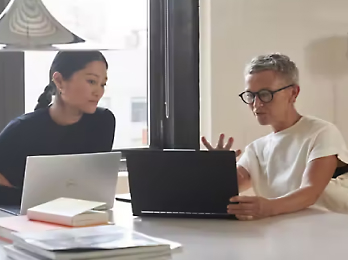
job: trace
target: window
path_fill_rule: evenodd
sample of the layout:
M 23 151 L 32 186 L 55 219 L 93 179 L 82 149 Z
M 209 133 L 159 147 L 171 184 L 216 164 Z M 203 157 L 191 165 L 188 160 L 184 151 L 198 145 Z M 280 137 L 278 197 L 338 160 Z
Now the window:
M 146 100 L 132 99 L 131 104 L 131 121 L 134 123 L 142 123 L 147 122 L 147 113 L 148 107 L 147 109 L 147 104 Z
M 104 95 L 100 100 L 98 104 L 99 107 L 107 108 L 111 107 L 111 97 L 108 97 Z
M 194 148 L 199 149 L 199 45 L 198 0 L 47 0 L 43 0 L 50 12 L 65 26 L 73 32 L 83 38 L 99 43 L 117 46 L 117 50 L 111 50 L 103 51 L 109 63 L 108 80 L 105 96 L 99 104 L 107 107 L 115 114 L 117 121 L 114 148 L 121 150 L 132 147 L 170 148 Z M 15 63 L 19 74 L 25 75 L 25 87 L 20 84 L 15 85 L 25 94 L 25 112 L 32 112 L 39 96 L 48 83 L 49 69 L 56 52 L 52 51 L 25 51 L 25 62 L 8 58 L 9 62 Z M 14 106 L 18 100 L 14 100 L 11 104 Z M 16 105 L 22 109 L 23 103 Z M 139 128 L 133 128 L 134 124 L 138 124 Z M 144 113 L 144 103 L 147 110 Z

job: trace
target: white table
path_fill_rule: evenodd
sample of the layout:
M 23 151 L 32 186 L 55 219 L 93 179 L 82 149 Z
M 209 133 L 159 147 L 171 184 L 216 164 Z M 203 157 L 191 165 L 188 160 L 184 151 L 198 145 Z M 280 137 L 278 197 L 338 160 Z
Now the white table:
M 263 220 L 246 222 L 227 220 L 168 219 L 150 218 L 132 218 L 131 209 L 128 203 L 117 202 L 114 211 L 114 220 L 116 224 L 154 236 L 166 238 L 183 244 L 182 250 L 173 254 L 173 260 L 216 260 L 220 259 L 233 260 L 321 260 L 348 260 L 348 215 L 335 214 L 317 209 L 309 209 L 297 213 L 275 217 Z M 7 215 L 1 212 L 0 217 Z

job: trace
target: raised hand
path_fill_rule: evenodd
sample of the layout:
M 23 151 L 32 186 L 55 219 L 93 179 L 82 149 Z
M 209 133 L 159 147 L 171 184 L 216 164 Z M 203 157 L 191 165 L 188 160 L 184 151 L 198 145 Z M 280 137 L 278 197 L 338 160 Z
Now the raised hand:
M 217 146 L 214 148 L 208 140 L 204 137 L 202 137 L 202 142 L 205 147 L 209 150 L 211 151 L 216 150 L 231 150 L 234 140 L 231 136 L 228 140 L 226 144 L 224 140 L 225 139 L 225 135 L 224 134 L 220 134 L 219 140 Z M 241 154 L 241 150 L 239 149 L 235 151 L 237 157 Z

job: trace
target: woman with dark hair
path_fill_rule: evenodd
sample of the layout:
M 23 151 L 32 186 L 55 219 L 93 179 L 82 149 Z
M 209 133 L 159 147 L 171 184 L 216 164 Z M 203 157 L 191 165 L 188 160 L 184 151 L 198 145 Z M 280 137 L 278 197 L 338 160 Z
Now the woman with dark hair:
M 96 107 L 103 94 L 107 79 L 108 64 L 104 56 L 98 51 L 60 51 L 55 57 L 50 70 L 50 82 L 38 99 L 38 103 L 34 112 L 22 115 L 9 123 L 0 135 L 0 205 L 16 205 L 20 204 L 27 156 L 69 154 L 104 152 L 111 151 L 114 139 L 115 125 L 115 118 L 110 110 Z M 56 96 L 52 104 L 52 95 Z

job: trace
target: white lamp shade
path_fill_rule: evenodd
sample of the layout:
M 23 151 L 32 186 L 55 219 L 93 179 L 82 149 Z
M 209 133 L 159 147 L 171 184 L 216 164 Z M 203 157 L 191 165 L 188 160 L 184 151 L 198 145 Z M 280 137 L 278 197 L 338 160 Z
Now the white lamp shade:
M 51 45 L 79 43 L 85 42 L 85 40 L 75 35 L 59 23 L 49 12 L 41 0 L 11 0 L 11 1 L 0 16 L 0 44 L 4 44 L 9 49 L 15 48 L 30 49 L 34 49 L 41 48 L 46 49 L 55 48 Z

